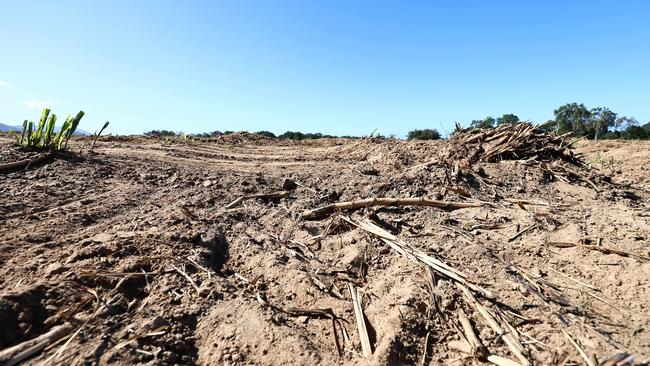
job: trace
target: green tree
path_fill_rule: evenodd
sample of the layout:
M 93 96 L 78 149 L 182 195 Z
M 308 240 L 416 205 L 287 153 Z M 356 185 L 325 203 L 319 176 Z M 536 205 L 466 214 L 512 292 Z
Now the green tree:
M 513 114 L 503 114 L 502 116 L 497 118 L 496 120 L 496 124 L 498 125 L 509 124 L 515 124 L 519 122 L 520 120 L 518 116 Z
M 493 117 L 488 116 L 482 120 L 473 120 L 470 125 L 470 128 L 474 128 L 485 129 L 493 128 L 496 121 Z
M 638 126 L 639 122 L 634 118 L 632 117 L 622 116 L 618 118 L 617 117 L 615 124 L 616 129 L 621 130 L 623 130 L 631 126 Z
M 598 108 L 593 108 L 590 112 L 589 122 L 587 127 L 589 131 L 589 135 L 593 134 L 596 141 L 601 133 L 606 133 L 610 127 L 615 126 L 617 119 L 617 114 L 605 107 L 596 107 Z
M 591 114 L 589 110 L 583 104 L 573 103 L 568 103 L 554 110 L 555 120 L 557 124 L 557 132 L 561 134 L 563 133 L 572 132 L 577 136 L 582 136 L 588 134 L 588 125 Z
M 650 122 L 647 123 L 642 126 L 641 127 L 650 133 Z
M 417 129 L 415 130 L 409 131 L 407 137 L 408 140 L 437 140 L 441 138 L 440 134 L 437 130 L 433 129 Z
M 645 129 L 647 128 L 631 125 L 624 130 L 620 133 L 620 137 L 627 140 L 633 140 L 640 139 L 644 140 L 646 139 L 650 139 L 650 129 Z
M 271 138 L 276 138 L 276 135 L 273 133 L 269 131 L 259 131 L 254 134 L 259 135 Z

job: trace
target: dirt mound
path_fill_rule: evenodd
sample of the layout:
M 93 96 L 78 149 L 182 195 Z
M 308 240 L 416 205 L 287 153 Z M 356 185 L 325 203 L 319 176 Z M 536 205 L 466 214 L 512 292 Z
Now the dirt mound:
M 218 136 L 215 139 L 216 141 L 224 143 L 235 144 L 239 144 L 253 142 L 275 140 L 266 136 L 249 132 L 243 131 L 240 132 L 237 132 L 230 134 Z
M 620 351 L 636 355 L 636 362 L 650 361 L 650 310 L 647 306 L 650 290 L 648 181 L 645 172 L 649 143 L 586 143 L 579 148 L 592 169 L 611 176 L 616 185 L 565 181 L 539 167 L 561 165 L 585 174 L 584 170 L 554 155 L 536 160 L 505 160 L 521 156 L 524 146 L 515 143 L 517 155 L 509 155 L 490 140 L 481 142 L 483 151 L 501 151 L 494 160 L 478 160 L 452 177 L 444 158 L 454 142 L 407 142 L 391 140 L 249 141 L 246 134 L 228 144 L 213 140 L 168 143 L 159 139 L 99 141 L 94 152 L 64 158 L 0 176 L 0 348 L 6 349 L 54 332 L 59 336 L 31 354 L 24 364 L 39 364 L 51 358 L 57 364 L 233 364 L 413 364 L 428 365 L 509 359 L 520 364 L 560 364 L 584 362 L 582 354 L 602 362 Z M 328 217 L 305 221 L 305 211 L 329 205 Z M 0 146 L 12 158 L 22 158 L 7 139 Z M 73 141 L 73 151 L 79 151 L 81 141 Z

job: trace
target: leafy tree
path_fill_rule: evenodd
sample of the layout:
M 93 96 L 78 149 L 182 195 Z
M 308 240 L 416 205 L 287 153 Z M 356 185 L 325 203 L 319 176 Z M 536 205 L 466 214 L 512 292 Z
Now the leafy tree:
M 519 122 L 520 120 L 518 116 L 513 114 L 503 114 L 502 116 L 497 118 L 496 120 L 496 124 L 498 125 L 509 124 L 515 124 Z
M 433 129 L 417 129 L 415 130 L 409 131 L 407 138 L 409 140 L 437 140 L 441 138 L 440 134 L 437 130 Z
M 273 133 L 269 131 L 259 131 L 255 133 L 255 134 L 268 137 L 271 138 L 276 138 L 276 135 Z
M 287 131 L 284 133 L 279 135 L 278 138 L 281 139 L 300 140 L 302 140 L 304 137 L 305 136 L 301 133 L 299 132 Z
M 614 112 L 605 107 L 596 107 L 598 108 L 593 108 L 590 112 L 589 122 L 587 127 L 590 135 L 593 133 L 595 139 L 597 140 L 600 133 L 606 133 L 608 129 L 616 124 L 617 116 Z
M 172 131 L 164 130 L 151 130 L 153 131 L 145 132 L 146 137 L 147 136 L 152 136 L 156 137 L 165 136 L 176 136 L 176 133 Z
M 638 126 L 630 125 L 624 131 L 620 133 L 620 137 L 627 140 L 633 140 L 640 139 L 644 140 L 646 139 L 650 139 L 650 129 L 646 129 Z
M 574 103 L 570 103 L 562 106 L 555 110 L 554 109 L 555 120 L 557 123 L 557 132 L 561 134 L 569 132 L 574 132 L 575 135 L 580 136 L 587 134 L 587 125 L 591 116 L 590 111 L 582 104 Z
M 628 127 L 633 126 L 638 126 L 639 122 L 633 117 L 622 116 L 618 118 L 617 117 L 615 124 L 616 129 L 621 130 L 627 129 Z
M 470 125 L 470 128 L 475 128 L 486 129 L 493 128 L 496 121 L 493 117 L 488 116 L 482 120 L 473 120 Z

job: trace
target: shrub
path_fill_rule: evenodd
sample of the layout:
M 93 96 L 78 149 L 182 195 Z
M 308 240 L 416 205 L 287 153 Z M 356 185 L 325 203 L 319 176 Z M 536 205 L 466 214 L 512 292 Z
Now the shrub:
M 254 134 L 258 135 L 263 136 L 271 138 L 276 138 L 276 135 L 273 133 L 269 131 L 259 131 Z
M 172 131 L 164 130 L 153 130 L 145 133 L 146 136 L 158 137 L 167 136 L 176 136 L 176 133 Z
M 409 132 L 407 138 L 409 140 L 437 140 L 441 138 L 441 137 L 438 131 L 434 129 L 417 129 Z

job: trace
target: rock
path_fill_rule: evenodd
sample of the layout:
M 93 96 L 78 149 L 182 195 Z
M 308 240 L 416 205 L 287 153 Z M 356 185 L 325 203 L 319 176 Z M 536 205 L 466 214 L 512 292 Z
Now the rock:
M 60 274 L 68 270 L 70 268 L 67 266 L 62 265 L 64 264 L 58 263 L 52 263 L 45 268 L 45 272 L 48 277 L 54 275 Z
M 297 185 L 293 180 L 285 178 L 282 182 L 282 188 L 286 190 L 292 190 L 296 189 Z
M 99 233 L 91 238 L 91 241 L 96 242 L 102 243 L 108 241 L 112 239 L 113 235 L 108 233 Z

